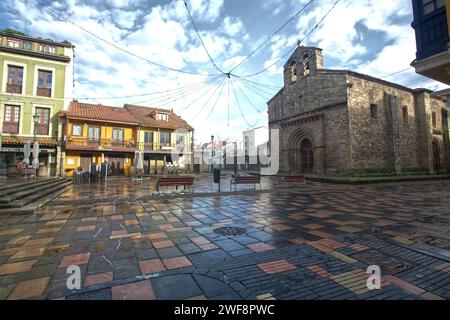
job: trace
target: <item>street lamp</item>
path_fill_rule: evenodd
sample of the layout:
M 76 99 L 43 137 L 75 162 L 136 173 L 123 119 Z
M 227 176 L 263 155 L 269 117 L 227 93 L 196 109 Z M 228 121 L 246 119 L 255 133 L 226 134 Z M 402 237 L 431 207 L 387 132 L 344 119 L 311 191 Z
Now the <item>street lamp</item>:
M 34 139 L 33 143 L 37 142 L 36 141 L 36 128 L 39 123 L 40 117 L 37 113 L 33 115 L 34 129 Z
M 214 146 L 214 135 L 211 135 L 211 151 L 212 149 L 211 153 L 212 159 L 211 168 L 211 172 L 213 172 L 214 164 L 214 155 L 215 157 L 214 151 L 215 153 Z

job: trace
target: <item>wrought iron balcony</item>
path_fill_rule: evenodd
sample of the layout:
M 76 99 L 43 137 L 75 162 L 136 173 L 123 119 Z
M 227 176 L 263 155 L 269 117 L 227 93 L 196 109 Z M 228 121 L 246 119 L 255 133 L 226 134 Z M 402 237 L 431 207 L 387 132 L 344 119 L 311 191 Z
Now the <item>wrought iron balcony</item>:
M 104 150 L 121 151 L 134 152 L 137 146 L 135 140 L 125 140 L 103 139 L 96 139 L 80 137 L 68 137 L 66 144 L 66 149 L 73 150 L 89 150 L 93 151 L 98 150 Z
M 47 88 L 37 88 L 37 96 L 47 97 L 51 97 L 51 89 Z
M 36 125 L 35 127 L 35 131 L 36 135 L 48 135 L 49 133 L 49 126 L 48 124 L 44 124 L 42 125 Z
M 22 85 L 12 84 L 7 84 L 6 87 L 6 92 L 16 94 L 22 94 Z
M 3 133 L 14 134 L 18 134 L 19 132 L 19 123 L 3 122 Z
M 146 152 L 168 152 L 177 151 L 186 152 L 190 152 L 190 149 L 188 145 L 182 144 L 174 144 L 168 143 L 164 144 L 158 143 L 140 143 L 139 146 L 139 150 Z

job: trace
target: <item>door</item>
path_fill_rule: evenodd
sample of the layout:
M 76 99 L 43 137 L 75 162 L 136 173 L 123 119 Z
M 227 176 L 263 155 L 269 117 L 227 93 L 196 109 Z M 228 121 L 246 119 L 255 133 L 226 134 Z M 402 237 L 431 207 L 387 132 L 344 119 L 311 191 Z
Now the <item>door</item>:
M 314 168 L 314 153 L 313 149 L 312 144 L 308 139 L 306 139 L 302 141 L 301 146 L 301 162 L 302 172 L 305 173 L 312 173 Z
M 437 141 L 433 141 L 432 148 L 433 146 L 433 169 L 435 173 L 438 173 L 440 171 L 441 167 L 441 161 L 440 150 L 439 145 Z
M 92 156 L 90 155 L 81 155 L 80 160 L 80 166 L 83 170 L 85 172 L 89 172 L 92 159 Z

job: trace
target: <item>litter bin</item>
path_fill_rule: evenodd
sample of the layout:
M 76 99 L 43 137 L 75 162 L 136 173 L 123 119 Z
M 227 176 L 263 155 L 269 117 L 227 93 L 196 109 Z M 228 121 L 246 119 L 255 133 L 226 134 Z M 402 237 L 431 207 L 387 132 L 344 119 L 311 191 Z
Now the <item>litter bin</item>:
M 219 169 L 214 169 L 213 171 L 214 183 L 219 184 L 220 184 L 221 176 L 221 170 Z

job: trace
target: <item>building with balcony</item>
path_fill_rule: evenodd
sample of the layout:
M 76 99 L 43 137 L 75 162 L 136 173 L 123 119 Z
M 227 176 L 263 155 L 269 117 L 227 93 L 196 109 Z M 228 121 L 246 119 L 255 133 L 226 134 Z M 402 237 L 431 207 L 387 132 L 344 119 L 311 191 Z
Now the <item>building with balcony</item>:
M 62 138 L 64 149 L 62 160 L 65 175 L 72 175 L 74 170 L 81 168 L 85 171 L 89 171 L 92 163 L 99 165 L 106 162 L 111 166 L 112 174 L 117 175 L 127 174 L 129 169 L 133 164 L 134 156 L 137 149 L 137 132 L 138 122 L 128 110 L 123 108 L 81 103 L 75 101 L 69 104 L 68 110 L 59 114 L 64 124 L 64 134 Z
M 183 171 L 190 172 L 193 170 L 193 140 L 194 130 L 187 122 L 177 115 L 171 110 L 131 105 L 125 105 L 125 108 L 136 118 L 139 123 L 138 133 L 139 141 L 139 150 L 144 152 L 144 170 L 145 174 L 162 174 L 166 163 L 172 163 L 176 165 Z
M 415 29 L 417 50 L 416 59 L 411 65 L 415 68 L 417 73 L 427 77 L 450 85 L 450 49 L 449 42 L 450 26 L 449 22 L 450 12 L 450 0 L 413 0 L 414 21 L 411 26 Z
M 25 141 L 34 142 L 35 136 L 41 147 L 40 166 L 39 175 L 56 175 L 58 171 L 58 131 L 59 127 L 58 118 L 58 113 L 68 106 L 68 101 L 64 98 L 72 96 L 73 79 L 73 53 L 74 47 L 69 43 L 35 38 L 11 31 L 0 32 L 0 130 L 2 142 L 0 149 L 0 175 L 10 172 L 16 174 L 15 165 L 23 160 L 23 146 Z
M 92 164 L 100 164 L 106 162 L 111 166 L 111 174 L 116 175 L 128 175 L 130 167 L 134 165 L 134 158 L 137 151 L 142 151 L 144 155 L 144 173 L 150 175 L 164 173 L 164 167 L 169 163 L 173 163 L 183 169 L 191 171 L 192 158 L 191 143 L 193 135 L 193 129 L 182 119 L 170 110 L 131 105 L 127 105 L 123 108 L 89 104 L 74 101 L 70 105 L 67 112 L 61 112 L 60 116 L 64 125 L 64 134 L 62 138 L 64 149 L 62 160 L 65 175 L 72 175 L 77 168 L 81 168 L 85 171 L 89 171 Z

